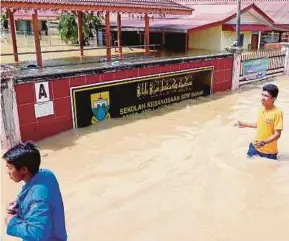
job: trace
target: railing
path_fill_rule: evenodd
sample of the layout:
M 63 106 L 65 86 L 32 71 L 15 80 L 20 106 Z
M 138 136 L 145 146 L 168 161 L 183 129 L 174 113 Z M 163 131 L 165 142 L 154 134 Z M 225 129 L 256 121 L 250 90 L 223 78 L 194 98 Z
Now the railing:
M 40 41 L 43 57 L 43 61 L 54 59 L 77 57 L 79 57 L 80 48 L 79 44 L 67 44 L 61 40 L 60 36 L 54 33 L 52 36 L 50 32 L 47 37 L 43 31 Z M 17 56 L 22 56 L 20 59 L 21 62 L 32 62 L 36 60 L 36 56 L 34 44 L 34 33 L 26 31 L 17 31 L 16 34 L 18 50 Z M 2 44 L 1 49 L 1 53 L 2 63 L 14 63 L 14 52 L 13 54 L 11 35 L 9 30 L 1 30 L 1 40 Z M 95 57 L 99 58 L 100 61 L 104 61 L 106 54 L 107 46 L 97 46 L 98 41 L 95 39 L 91 39 L 90 45 L 83 48 L 86 52 L 85 57 Z M 122 46 L 123 49 L 122 58 L 130 57 L 136 55 L 142 55 L 144 51 L 145 45 L 130 45 L 128 46 Z M 112 57 L 119 56 L 118 46 L 116 41 L 113 41 L 111 47 Z M 152 51 L 155 51 L 161 46 L 156 44 L 148 45 Z M 85 63 L 88 59 L 86 58 Z
M 132 49 L 140 48 L 144 48 L 147 46 L 148 46 L 151 48 L 155 51 L 157 47 L 158 47 L 162 46 L 158 44 L 150 44 L 152 45 L 134 45 L 122 46 L 122 48 L 127 48 L 131 50 L 131 51 L 135 51 Z M 42 55 L 44 53 L 55 53 L 70 52 L 74 52 L 82 50 L 79 48 L 76 49 L 72 49 L 58 50 L 53 50 L 41 51 Z M 11 53 L 1 53 L 1 57 L 5 56 L 22 55 L 29 55 L 36 54 L 36 52 L 23 52 L 15 54 Z M 84 51 L 89 50 L 95 50 L 108 49 L 108 47 L 90 47 L 88 48 L 83 48 Z M 113 46 L 109 48 L 112 49 L 118 49 L 118 47 L 114 46 Z
M 285 58 L 285 52 L 280 49 L 261 50 L 249 52 L 245 52 L 241 54 L 240 75 L 239 77 L 240 83 L 250 81 L 250 82 L 261 79 L 267 78 L 273 76 L 280 75 L 284 73 Z
M 107 47 L 84 47 L 84 57 L 80 57 L 80 47 L 73 48 L 72 49 L 70 45 L 70 49 L 46 50 L 42 50 L 43 67 L 61 66 L 78 64 L 80 60 L 82 64 L 83 63 L 102 63 L 107 61 L 106 55 L 106 51 Z M 123 50 L 122 55 L 117 51 L 115 51 L 115 46 L 110 47 L 112 54 L 112 61 L 125 60 L 136 58 L 139 58 L 145 55 L 145 51 L 143 50 L 146 46 L 150 46 L 149 47 L 151 51 L 155 51 L 161 47 L 161 45 L 155 44 L 149 45 L 137 45 L 122 46 Z M 37 68 L 36 61 L 36 52 L 31 51 L 17 53 L 17 56 L 23 56 L 19 58 L 22 68 L 29 67 Z M 1 53 L 1 58 L 2 62 L 10 63 L 14 62 L 14 53 Z
M 17 44 L 19 48 L 24 47 L 33 47 L 34 45 L 34 34 L 33 32 L 25 31 L 16 31 L 16 38 Z M 59 35 L 55 34 L 48 33 L 46 36 L 42 30 L 40 33 L 40 41 L 42 46 L 60 46 L 65 45 L 64 41 L 62 41 Z M 10 30 L 1 30 L 1 43 L 5 44 L 6 43 L 10 44 L 11 43 L 12 43 L 11 37 Z

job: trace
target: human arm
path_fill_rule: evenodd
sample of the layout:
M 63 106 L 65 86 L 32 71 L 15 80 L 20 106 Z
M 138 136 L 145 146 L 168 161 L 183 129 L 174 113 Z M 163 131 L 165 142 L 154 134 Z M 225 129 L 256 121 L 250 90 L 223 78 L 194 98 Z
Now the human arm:
M 28 212 L 23 219 L 15 215 L 12 217 L 7 217 L 10 218 L 7 223 L 7 234 L 13 236 L 21 238 L 25 240 L 34 241 L 40 241 L 49 240 L 50 236 L 51 228 L 51 220 L 50 207 L 49 203 L 45 200 L 41 199 L 37 199 L 32 201 L 31 201 Z
M 282 130 L 277 130 L 273 132 L 275 133 L 266 139 L 262 141 L 258 141 L 254 142 L 254 145 L 258 148 L 259 148 L 274 141 L 279 139 L 281 135 Z
M 279 139 L 281 135 L 281 133 L 283 129 L 283 116 L 282 112 L 280 112 L 275 116 L 274 121 L 274 133 L 270 136 L 264 140 L 259 140 L 254 143 L 254 145 L 258 148 L 262 147 L 263 146 Z
M 234 125 L 237 126 L 240 128 L 246 128 L 244 127 L 251 128 L 257 128 L 257 123 L 249 123 L 241 121 L 239 121 Z

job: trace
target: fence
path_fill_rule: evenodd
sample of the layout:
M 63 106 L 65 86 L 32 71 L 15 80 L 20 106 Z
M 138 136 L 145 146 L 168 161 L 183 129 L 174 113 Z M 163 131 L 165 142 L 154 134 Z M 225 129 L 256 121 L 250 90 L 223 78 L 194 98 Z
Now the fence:
M 43 61 L 45 62 L 44 66 L 54 64 L 59 65 L 59 61 L 52 61 L 52 60 L 65 58 L 73 60 L 79 57 L 80 47 L 78 44 L 66 44 L 54 30 L 54 35 L 47 35 L 43 32 L 42 32 L 40 41 Z M 33 32 L 21 31 L 16 32 L 19 60 L 26 65 L 31 63 L 32 65 L 36 60 L 36 56 L 34 44 L 34 36 Z M 81 59 L 82 62 L 89 62 L 102 61 L 105 59 L 107 46 L 99 46 L 98 40 L 95 37 L 90 40 L 89 46 L 84 46 L 85 56 L 86 57 Z M 14 63 L 14 57 L 10 32 L 9 30 L 1 30 L 1 62 L 6 64 L 10 63 Z M 146 45 L 130 45 L 128 46 L 123 46 L 123 51 L 122 58 L 133 58 L 136 56 L 144 56 L 144 49 Z M 112 41 L 111 50 L 113 56 L 117 59 L 119 54 L 116 41 Z M 160 49 L 160 45 L 154 44 L 149 45 L 152 52 L 154 52 L 158 49 Z
M 285 66 L 285 51 L 280 49 L 276 49 L 272 50 L 268 49 L 269 50 L 262 50 L 247 52 L 241 54 L 240 70 L 239 78 L 240 84 L 244 84 L 248 82 L 256 81 L 270 77 L 284 74 Z
M 34 34 L 33 32 L 25 31 L 16 31 L 16 39 L 18 48 L 25 47 L 33 47 L 34 45 Z M 40 33 L 40 41 L 42 46 L 54 46 L 65 45 L 64 41 L 61 40 L 60 36 L 55 33 L 53 34 L 49 33 L 49 31 L 47 35 L 42 30 Z M 10 30 L 1 30 L 1 43 L 4 44 L 11 44 L 12 42 L 11 37 Z
M 43 64 L 44 67 L 61 66 L 71 65 L 80 63 L 98 63 L 107 61 L 106 56 L 107 47 L 84 47 L 84 57 L 80 57 L 80 46 L 59 46 L 52 48 L 41 48 Z M 118 49 L 115 45 L 111 47 L 112 61 L 120 60 L 125 60 L 144 57 L 146 52 L 144 50 L 146 46 L 149 46 L 151 52 L 155 52 L 162 47 L 156 43 L 151 45 L 136 45 L 122 46 L 123 50 L 120 57 Z M 36 67 L 36 52 L 32 49 L 28 49 L 24 52 L 18 52 L 18 56 L 22 67 L 20 68 L 31 67 Z M 1 59 L 2 63 L 14 63 L 14 53 L 1 53 Z

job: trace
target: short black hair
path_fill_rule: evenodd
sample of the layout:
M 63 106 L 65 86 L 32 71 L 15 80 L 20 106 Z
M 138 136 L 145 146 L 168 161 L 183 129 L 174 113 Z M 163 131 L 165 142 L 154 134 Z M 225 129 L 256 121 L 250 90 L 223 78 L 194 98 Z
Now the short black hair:
M 272 84 L 268 84 L 263 87 L 263 91 L 267 91 L 272 97 L 277 98 L 279 91 L 278 87 L 276 85 Z
M 23 167 L 26 167 L 31 174 L 34 175 L 38 173 L 41 161 L 41 158 L 40 153 L 35 143 L 30 141 L 24 143 L 20 143 L 9 149 L 2 157 L 4 159 L 10 164 L 14 165 L 17 170 L 19 170 Z

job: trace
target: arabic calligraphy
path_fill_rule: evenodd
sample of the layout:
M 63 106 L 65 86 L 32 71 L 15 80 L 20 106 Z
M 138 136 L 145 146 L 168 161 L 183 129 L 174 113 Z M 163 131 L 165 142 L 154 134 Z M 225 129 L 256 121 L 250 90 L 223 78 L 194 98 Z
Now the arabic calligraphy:
M 184 75 L 182 76 L 166 78 L 162 78 L 151 81 L 146 82 L 138 83 L 137 88 L 137 96 L 138 98 L 144 96 L 152 96 L 161 94 L 165 94 L 184 91 L 188 88 L 186 87 L 191 87 L 193 84 L 193 76 L 191 75 Z

